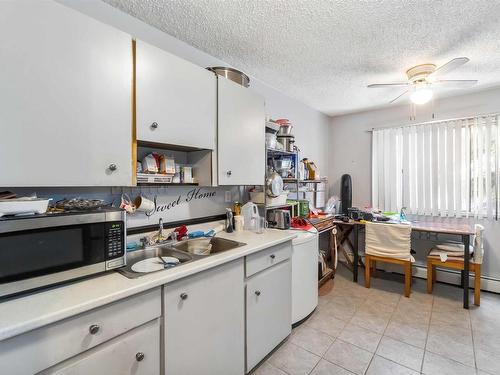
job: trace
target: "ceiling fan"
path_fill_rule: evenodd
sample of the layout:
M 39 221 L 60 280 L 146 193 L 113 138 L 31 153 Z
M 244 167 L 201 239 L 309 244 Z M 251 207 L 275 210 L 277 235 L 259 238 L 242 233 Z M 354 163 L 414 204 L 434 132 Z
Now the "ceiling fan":
M 475 80 L 441 80 L 440 77 L 470 61 L 467 57 L 459 57 L 451 60 L 438 68 L 435 64 L 428 63 L 415 66 L 407 70 L 406 74 L 408 78 L 408 82 L 401 82 L 378 84 L 371 84 L 366 87 L 371 88 L 406 87 L 405 91 L 389 102 L 393 103 L 410 92 L 410 99 L 415 105 L 424 104 L 430 101 L 434 94 L 433 89 L 440 87 L 448 87 L 465 88 L 473 86 L 479 81 Z

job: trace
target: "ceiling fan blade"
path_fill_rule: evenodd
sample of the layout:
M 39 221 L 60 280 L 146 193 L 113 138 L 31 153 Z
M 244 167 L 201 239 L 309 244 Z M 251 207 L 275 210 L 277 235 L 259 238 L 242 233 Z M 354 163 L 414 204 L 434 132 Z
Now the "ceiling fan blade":
M 366 87 L 369 88 L 378 88 L 393 87 L 397 87 L 399 86 L 404 87 L 409 85 L 409 83 L 407 82 L 396 82 L 394 83 L 376 84 L 371 84 Z
M 437 80 L 432 83 L 433 85 L 435 84 L 441 86 L 441 85 L 445 85 L 451 87 L 466 88 L 471 87 L 477 84 L 478 80 Z
M 451 60 L 445 64 L 439 67 L 432 73 L 428 76 L 428 78 L 433 79 L 435 79 L 461 66 L 469 61 L 470 60 L 466 57 L 458 57 L 460 58 L 455 58 Z
M 410 91 L 408 90 L 405 91 L 394 99 L 389 102 L 389 104 L 392 104 L 393 103 L 402 97 Z

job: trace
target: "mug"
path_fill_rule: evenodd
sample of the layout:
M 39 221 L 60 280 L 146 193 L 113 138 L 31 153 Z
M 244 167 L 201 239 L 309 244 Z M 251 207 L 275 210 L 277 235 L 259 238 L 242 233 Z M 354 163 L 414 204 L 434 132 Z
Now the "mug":
M 155 203 L 152 201 L 142 196 L 137 196 L 134 201 L 134 205 L 135 205 L 137 211 L 146 212 L 150 212 L 154 210 L 155 208 Z

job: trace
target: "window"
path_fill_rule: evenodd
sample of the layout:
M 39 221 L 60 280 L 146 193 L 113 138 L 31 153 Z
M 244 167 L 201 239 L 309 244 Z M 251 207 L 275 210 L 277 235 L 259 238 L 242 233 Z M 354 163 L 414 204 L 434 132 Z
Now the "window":
M 372 205 L 383 210 L 397 212 L 403 207 L 413 214 L 455 217 L 472 216 L 479 218 L 485 217 L 499 219 L 499 196 L 500 128 L 498 124 L 498 114 L 471 118 L 435 122 L 384 129 L 373 130 L 372 149 Z

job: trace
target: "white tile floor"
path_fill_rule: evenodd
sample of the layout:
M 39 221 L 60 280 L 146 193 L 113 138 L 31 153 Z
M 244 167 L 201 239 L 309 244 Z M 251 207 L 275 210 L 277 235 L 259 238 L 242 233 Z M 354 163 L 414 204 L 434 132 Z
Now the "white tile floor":
M 341 265 L 331 288 L 319 298 L 319 307 L 309 320 L 294 330 L 288 338 L 252 375 L 365 375 L 396 375 L 415 374 L 438 375 L 500 375 L 500 295 L 482 292 L 480 307 L 472 306 L 470 310 L 462 309 L 462 290 L 457 287 L 436 283 L 433 295 L 426 294 L 425 280 L 415 278 L 410 299 L 403 297 L 403 282 L 400 276 L 379 273 L 380 278 L 372 279 L 372 289 L 364 289 L 362 277 L 358 285 L 352 282 L 352 275 Z

